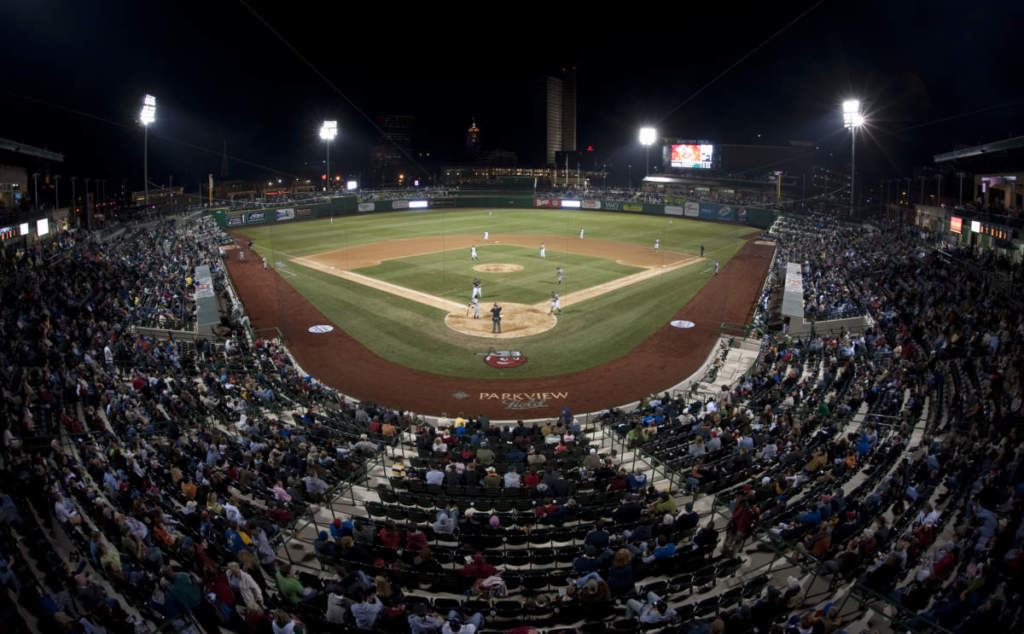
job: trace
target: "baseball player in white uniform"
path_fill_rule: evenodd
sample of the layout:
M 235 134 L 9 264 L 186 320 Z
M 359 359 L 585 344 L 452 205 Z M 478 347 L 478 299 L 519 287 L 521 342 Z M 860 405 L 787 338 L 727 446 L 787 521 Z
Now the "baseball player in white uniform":
M 489 237 L 489 232 L 487 231 L 485 231 L 483 237 L 484 241 L 488 241 Z
M 244 250 L 240 249 L 239 249 L 238 254 L 239 252 L 239 261 L 243 263 L 245 259 L 245 255 Z
M 549 311 L 549 315 L 553 314 L 557 310 L 560 315 L 562 311 L 560 306 L 560 302 L 558 293 L 552 291 L 551 307 Z
M 542 258 L 546 258 L 546 248 L 544 244 L 542 243 L 540 247 L 540 257 Z
M 473 312 L 473 319 L 480 319 L 479 305 L 479 301 L 477 297 L 472 297 L 471 304 Z
M 481 281 L 478 279 L 474 279 L 473 286 L 472 295 L 472 299 L 482 298 L 482 294 Z
M 264 271 L 266 271 L 268 267 L 267 261 L 266 257 L 263 257 L 262 260 L 262 264 Z
M 581 227 L 580 230 L 579 235 L 579 239 L 584 239 L 584 228 Z
M 477 249 L 475 245 L 474 245 L 472 246 L 471 247 L 471 259 L 474 261 L 478 261 L 479 257 L 478 259 Z
M 714 262 L 714 274 L 717 275 L 719 271 L 719 263 L 716 259 Z
M 654 243 L 654 250 L 658 250 L 660 246 L 660 239 L 656 239 Z

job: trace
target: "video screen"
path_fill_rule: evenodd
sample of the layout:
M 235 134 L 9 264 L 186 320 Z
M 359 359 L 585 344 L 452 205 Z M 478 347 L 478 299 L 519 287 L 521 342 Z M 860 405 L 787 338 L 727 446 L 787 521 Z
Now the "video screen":
M 714 146 L 709 144 L 672 144 L 670 150 L 670 164 L 672 168 L 686 168 L 709 169 L 713 168 L 713 156 Z

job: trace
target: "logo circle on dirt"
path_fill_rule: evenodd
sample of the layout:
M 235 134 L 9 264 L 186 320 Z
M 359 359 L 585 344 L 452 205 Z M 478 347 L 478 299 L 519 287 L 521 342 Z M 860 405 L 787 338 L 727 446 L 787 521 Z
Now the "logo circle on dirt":
M 519 351 L 512 351 L 505 350 L 501 351 L 493 351 L 488 353 L 484 358 L 484 362 L 489 366 L 500 369 L 505 369 L 518 367 L 522 365 L 527 361 L 527 357 Z

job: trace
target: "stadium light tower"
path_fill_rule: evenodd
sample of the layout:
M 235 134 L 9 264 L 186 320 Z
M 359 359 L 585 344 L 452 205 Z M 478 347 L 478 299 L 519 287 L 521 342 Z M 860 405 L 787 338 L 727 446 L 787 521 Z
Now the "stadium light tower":
M 148 169 L 148 129 L 149 125 L 155 122 L 156 104 L 156 98 L 146 93 L 139 118 L 140 123 L 144 126 L 144 181 L 145 205 L 149 206 Z
M 856 130 L 865 123 L 865 116 L 860 112 L 860 104 L 859 100 L 853 99 L 849 99 L 842 102 L 842 108 L 844 127 L 849 128 L 851 132 L 851 172 L 850 195 L 850 215 L 853 216 L 855 201 L 855 146 Z
M 329 153 L 330 144 L 337 136 L 337 120 L 325 120 L 322 124 L 319 133 L 320 138 L 325 141 L 326 153 L 326 167 L 325 192 L 330 186 Z
M 639 141 L 645 148 L 645 176 L 649 176 L 649 147 L 656 141 L 657 133 L 656 129 L 652 127 L 642 127 L 639 131 Z

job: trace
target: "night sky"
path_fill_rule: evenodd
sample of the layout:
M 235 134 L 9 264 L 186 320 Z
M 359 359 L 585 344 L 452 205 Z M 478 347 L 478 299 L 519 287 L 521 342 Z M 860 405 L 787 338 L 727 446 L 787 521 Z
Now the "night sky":
M 858 142 L 858 166 L 874 179 L 905 175 L 936 152 L 1024 133 L 1021 39 L 1024 2 L 823 2 L 681 108 L 668 112 L 815 3 L 677 4 L 675 10 L 625 3 L 618 12 L 597 4 L 570 13 L 546 2 L 532 7 L 482 4 L 477 12 L 374 2 L 359 9 L 348 3 L 205 1 L 99 2 L 40 0 L 4 3 L 0 55 L 6 61 L 0 95 L 0 136 L 65 153 L 64 174 L 128 180 L 132 188 L 141 189 L 142 131 L 136 120 L 143 93 L 159 97 L 158 120 L 150 134 L 150 178 L 166 184 L 169 173 L 192 190 L 208 171 L 219 172 L 222 142 L 227 141 L 232 178 L 309 177 L 317 171 L 303 165 L 323 158 L 317 129 L 322 118 L 338 118 L 342 133 L 332 147 L 332 161 L 346 174 L 363 170 L 378 133 L 354 107 L 251 13 L 251 7 L 366 115 L 414 114 L 416 151 L 432 152 L 427 167 L 462 160 L 465 130 L 475 115 L 485 148 L 516 151 L 523 165 L 539 164 L 543 131 L 532 124 L 538 76 L 570 64 L 579 68 L 579 142 L 593 147 L 617 174 L 644 162 L 635 129 L 650 120 L 667 136 L 731 143 L 774 143 L 794 139 L 814 141 L 839 153 L 849 152 L 838 105 L 845 96 L 860 96 L 869 119 L 868 138 Z

